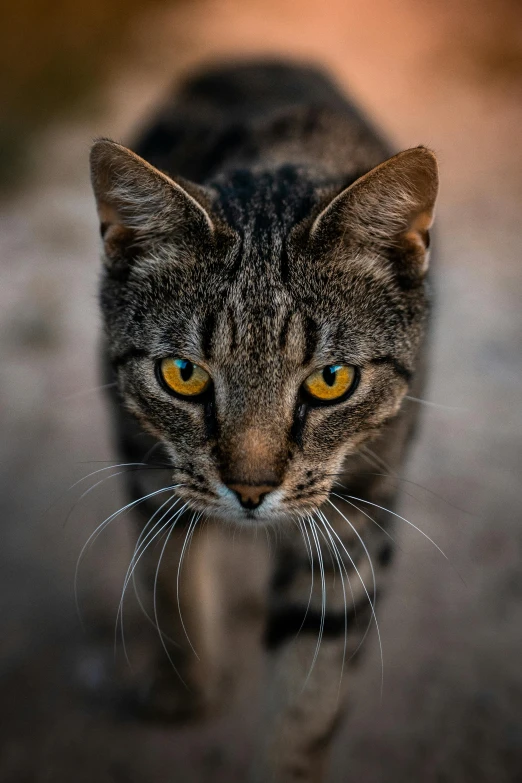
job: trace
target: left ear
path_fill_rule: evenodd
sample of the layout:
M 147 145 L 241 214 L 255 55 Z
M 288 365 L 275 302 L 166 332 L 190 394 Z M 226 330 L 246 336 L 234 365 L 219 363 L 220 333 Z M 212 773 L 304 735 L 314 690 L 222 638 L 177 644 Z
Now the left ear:
M 110 266 L 115 265 L 121 268 L 132 262 L 139 252 L 167 238 L 180 244 L 192 245 L 195 236 L 212 237 L 214 226 L 209 214 L 201 202 L 178 183 L 123 146 L 108 139 L 100 139 L 93 145 L 90 158 L 92 184 L 96 200 L 104 246 L 105 263 Z M 202 191 L 197 185 L 187 183 L 193 192 Z
M 323 242 L 334 239 L 344 239 L 361 247 L 374 248 L 382 253 L 387 253 L 394 259 L 401 256 L 402 266 L 406 264 L 409 273 L 422 276 L 428 269 L 429 229 L 432 225 L 438 188 L 438 168 L 435 155 L 425 147 L 417 147 L 400 153 L 374 168 L 336 196 L 316 218 L 311 229 L 311 239 Z

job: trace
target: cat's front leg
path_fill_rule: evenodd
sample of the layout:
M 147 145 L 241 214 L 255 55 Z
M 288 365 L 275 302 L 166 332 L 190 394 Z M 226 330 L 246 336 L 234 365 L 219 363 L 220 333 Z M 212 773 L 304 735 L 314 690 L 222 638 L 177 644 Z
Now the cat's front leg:
M 356 513 L 349 518 L 357 532 L 339 529 L 339 518 L 331 521 L 325 517 L 304 523 L 307 550 L 296 541 L 293 552 L 284 549 L 279 552 L 278 569 L 274 578 L 266 641 L 269 656 L 268 701 L 259 750 L 253 767 L 251 781 L 258 783 L 324 783 L 326 773 L 329 745 L 342 716 L 354 671 L 353 662 L 374 618 L 374 574 L 379 575 L 378 554 L 383 545 L 383 532 L 368 530 L 368 519 Z M 363 546 L 359 537 L 369 542 Z
M 344 641 L 341 637 L 325 639 L 321 646 L 321 653 L 310 675 L 310 668 L 315 652 L 316 640 L 307 634 L 302 634 L 301 638 L 292 644 L 286 644 L 279 650 L 273 653 L 270 665 L 272 680 L 269 690 L 268 717 L 259 755 L 255 761 L 251 779 L 253 783 L 323 783 L 328 756 L 328 748 L 343 710 L 346 681 L 339 688 L 339 674 L 343 665 Z

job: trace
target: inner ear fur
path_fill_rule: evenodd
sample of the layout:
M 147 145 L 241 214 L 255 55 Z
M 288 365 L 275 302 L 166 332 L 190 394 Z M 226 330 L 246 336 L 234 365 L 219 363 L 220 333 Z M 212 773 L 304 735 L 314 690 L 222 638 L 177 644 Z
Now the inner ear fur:
M 394 259 L 402 258 L 413 274 L 425 274 L 428 264 L 429 230 L 433 222 L 435 205 L 438 189 L 438 168 L 435 155 L 425 147 L 417 147 L 397 154 L 361 177 L 335 197 L 315 219 L 311 229 L 311 238 L 322 242 L 343 238 L 360 246 L 388 253 Z
M 173 236 L 177 233 L 181 239 L 186 231 L 200 231 L 208 235 L 213 233 L 214 227 L 208 212 L 193 193 L 199 188 L 191 183 L 191 194 L 182 186 L 125 147 L 108 139 L 100 139 L 93 145 L 90 158 L 92 184 L 97 206 L 106 257 L 108 261 L 129 261 L 146 245 L 150 245 L 166 235 Z

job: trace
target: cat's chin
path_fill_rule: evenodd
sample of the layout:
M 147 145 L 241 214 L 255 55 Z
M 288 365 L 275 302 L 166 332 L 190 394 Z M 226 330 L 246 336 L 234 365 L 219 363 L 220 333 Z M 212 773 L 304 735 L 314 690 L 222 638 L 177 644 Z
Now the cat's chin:
M 217 510 L 214 508 L 210 515 L 214 519 L 219 522 L 235 525 L 246 529 L 257 527 L 272 527 L 291 524 L 292 516 L 290 513 L 286 513 L 282 510 L 277 512 L 271 511 L 265 512 L 261 509 L 236 511 L 231 511 L 227 509 Z

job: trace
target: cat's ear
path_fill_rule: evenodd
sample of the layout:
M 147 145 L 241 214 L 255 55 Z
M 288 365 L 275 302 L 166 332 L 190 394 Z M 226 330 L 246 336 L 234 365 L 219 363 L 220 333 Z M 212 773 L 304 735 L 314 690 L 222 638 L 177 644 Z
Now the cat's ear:
M 435 155 L 423 146 L 399 153 L 378 166 L 357 180 L 334 198 L 318 216 L 312 225 L 311 238 L 321 242 L 330 240 L 339 241 L 343 238 L 350 243 L 385 253 L 395 260 L 399 261 L 405 272 L 411 275 L 422 276 L 428 268 L 429 229 L 433 221 L 434 211 L 438 188 L 438 169 Z
M 96 200 L 106 259 L 110 263 L 127 263 L 145 248 L 152 246 L 163 238 L 179 236 L 179 240 L 200 234 L 209 237 L 215 229 L 207 211 L 197 198 L 163 173 L 123 146 L 106 138 L 94 142 L 90 156 L 92 184 Z

